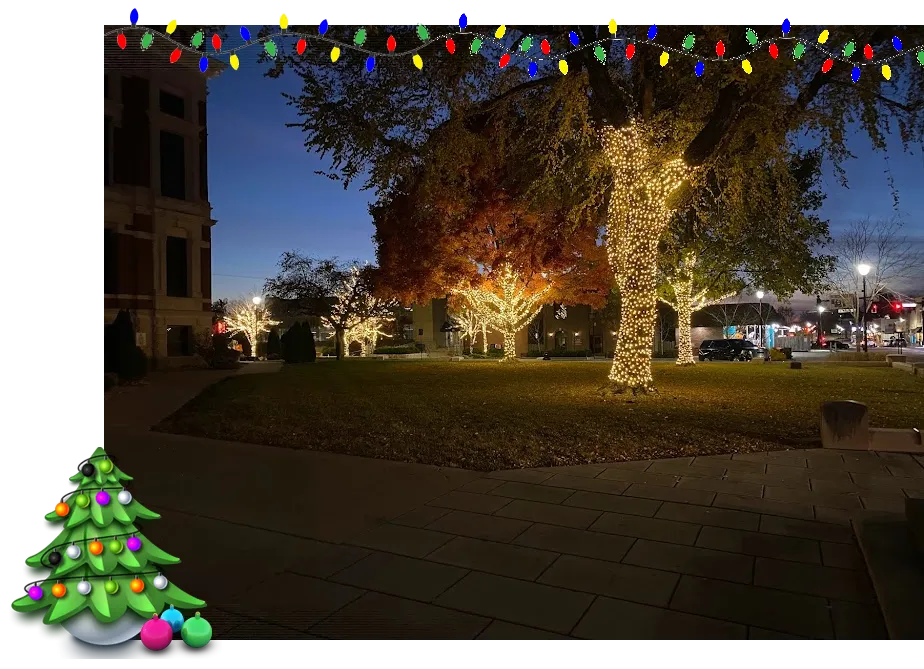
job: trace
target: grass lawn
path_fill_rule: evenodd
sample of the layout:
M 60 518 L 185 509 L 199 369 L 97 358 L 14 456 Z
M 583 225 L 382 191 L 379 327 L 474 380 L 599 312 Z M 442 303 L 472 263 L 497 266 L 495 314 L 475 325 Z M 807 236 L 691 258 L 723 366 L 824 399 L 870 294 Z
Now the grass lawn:
M 820 403 L 833 399 L 855 399 L 870 406 L 872 427 L 924 427 L 924 383 L 920 377 L 887 368 L 811 366 L 795 371 L 781 363 L 705 363 L 688 369 L 660 363 L 653 368 L 659 395 L 634 398 L 603 398 L 600 393 L 609 365 L 582 362 L 522 363 L 347 360 L 284 367 L 279 373 L 236 376 L 215 385 L 155 428 L 162 431 L 299 449 L 310 449 L 428 464 L 487 470 L 818 446 Z

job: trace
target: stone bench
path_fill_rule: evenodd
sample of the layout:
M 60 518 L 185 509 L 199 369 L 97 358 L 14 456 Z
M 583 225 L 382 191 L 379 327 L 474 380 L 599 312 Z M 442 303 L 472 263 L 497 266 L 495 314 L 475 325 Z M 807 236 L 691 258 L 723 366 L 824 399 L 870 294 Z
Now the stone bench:
M 886 354 L 886 361 L 891 364 L 894 363 L 907 363 L 907 356 L 903 354 Z
M 924 453 L 920 430 L 916 428 L 909 429 L 869 428 L 869 410 L 863 403 L 852 401 L 829 401 L 822 404 L 821 433 L 822 447 L 835 449 L 911 453 Z

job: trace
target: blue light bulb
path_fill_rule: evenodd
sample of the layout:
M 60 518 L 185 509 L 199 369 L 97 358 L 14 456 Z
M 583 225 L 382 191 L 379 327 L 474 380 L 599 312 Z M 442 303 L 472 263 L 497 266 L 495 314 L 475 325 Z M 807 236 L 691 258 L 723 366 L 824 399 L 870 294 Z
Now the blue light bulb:
M 373 56 L 369 56 L 366 62 L 366 68 L 368 72 L 372 72 L 375 66 L 375 59 Z
M 204 56 L 200 59 L 199 63 L 199 67 L 200 71 L 204 73 L 207 70 L 208 66 L 208 58 Z
M 130 14 L 130 21 L 133 26 L 137 24 L 139 18 L 139 14 L 137 10 L 138 9 L 133 9 Z
M 329 25 L 327 20 L 325 19 L 320 23 L 319 28 L 319 34 L 323 35 L 327 32 Z
M 579 38 L 575 31 L 571 31 L 569 37 L 570 41 L 573 46 L 578 46 L 579 42 Z
M 902 49 L 902 43 L 898 36 L 894 36 L 892 39 L 892 44 L 896 51 L 901 51 Z
M 467 26 L 467 17 L 464 13 L 460 16 L 459 23 L 460 29 L 464 31 Z
M 531 62 L 529 65 L 528 69 L 528 73 L 530 77 L 534 77 L 537 73 L 537 69 L 538 69 L 537 65 L 535 62 Z
M 785 19 L 782 25 L 782 31 L 784 35 L 788 35 L 789 33 L 791 28 L 791 24 L 789 18 Z
M 649 29 L 647 34 L 648 40 L 654 40 L 657 34 L 657 29 L 656 25 L 652 25 Z
M 695 68 L 695 73 L 697 77 L 701 77 L 703 75 L 704 69 L 704 63 L 702 62 L 698 62 Z
M 855 83 L 859 80 L 860 76 L 860 68 L 856 66 L 852 69 L 851 78 L 854 83 Z
M 240 34 L 243 40 L 245 41 L 249 41 L 250 39 L 250 35 L 249 31 L 246 26 L 241 26 L 240 30 Z

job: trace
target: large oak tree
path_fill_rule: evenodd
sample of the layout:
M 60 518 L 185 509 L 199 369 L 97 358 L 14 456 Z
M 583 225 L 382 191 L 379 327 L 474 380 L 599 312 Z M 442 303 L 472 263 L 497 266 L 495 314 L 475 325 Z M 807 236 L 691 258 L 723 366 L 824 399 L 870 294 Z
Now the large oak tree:
M 603 40 L 608 55 L 604 66 L 589 47 L 568 56 L 569 74 L 564 77 L 547 62 L 535 78 L 527 76 L 525 57 L 500 70 L 497 65 L 501 51 L 488 39 L 476 57 L 468 55 L 470 36 L 456 36 L 455 56 L 438 43 L 424 49 L 422 73 L 410 65 L 410 58 L 380 59 L 372 73 L 363 72 L 367 54 L 347 49 L 334 66 L 325 51 L 310 46 L 301 56 L 281 51 L 272 69 L 274 75 L 290 65 L 303 82 L 302 92 L 292 97 L 308 147 L 330 157 L 331 176 L 349 181 L 364 177 L 368 186 L 384 192 L 415 168 L 421 148 L 438 128 L 458 119 L 474 132 L 507 118 L 513 105 L 532 122 L 528 139 L 538 149 L 522 169 L 534 175 L 533 194 L 564 195 L 574 217 L 595 212 L 605 200 L 607 244 L 622 306 L 618 345 L 610 377 L 616 390 L 651 390 L 650 342 L 656 313 L 657 244 L 675 209 L 683 207 L 715 164 L 727 174 L 723 196 L 730 201 L 761 198 L 750 181 L 754 169 L 769 169 L 784 178 L 795 132 L 812 131 L 823 155 L 838 165 L 848 156 L 845 141 L 850 124 L 859 123 L 879 149 L 893 119 L 897 118 L 904 143 L 921 136 L 924 71 L 908 56 L 891 62 L 891 82 L 868 67 L 858 83 L 850 82 L 850 66 L 840 63 L 827 73 L 822 71 L 823 53 L 813 47 L 822 27 L 793 28 L 791 35 L 809 46 L 800 60 L 791 58 L 792 41 L 778 40 L 779 59 L 764 51 L 751 57 L 754 72 L 747 74 L 733 58 L 750 50 L 743 27 L 661 26 L 656 42 L 678 46 L 690 32 L 698 37 L 694 54 L 709 54 L 719 39 L 726 45 L 726 63 L 710 63 L 701 79 L 692 75 L 693 60 L 677 58 L 665 68 L 659 63 L 662 49 L 646 43 L 648 27 L 622 27 L 617 36 L 637 45 L 633 59 L 627 62 L 623 44 L 611 46 L 606 26 L 509 26 L 503 46 L 511 50 L 528 37 L 550 41 L 554 53 L 571 50 L 568 35 L 573 30 L 583 45 Z M 869 44 L 876 55 L 890 51 L 892 36 L 900 33 L 906 44 L 921 41 L 922 27 L 833 27 L 828 44 Z M 387 37 L 394 34 L 400 47 L 419 43 L 413 27 L 369 27 L 366 48 L 382 51 Z M 356 28 L 332 27 L 327 36 L 350 42 Z M 781 38 L 779 27 L 756 28 L 759 39 Z M 493 29 L 471 28 L 471 33 L 491 34 Z

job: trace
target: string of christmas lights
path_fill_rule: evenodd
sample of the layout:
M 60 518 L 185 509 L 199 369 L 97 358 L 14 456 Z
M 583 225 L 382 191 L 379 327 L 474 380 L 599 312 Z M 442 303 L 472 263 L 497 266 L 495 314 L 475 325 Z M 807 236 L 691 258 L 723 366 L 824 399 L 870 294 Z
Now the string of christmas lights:
M 837 62 L 851 65 L 851 78 L 856 84 L 863 68 L 878 66 L 883 77 L 891 80 L 891 61 L 915 51 L 918 64 L 924 67 L 924 45 L 905 50 L 899 36 L 893 36 L 892 43 L 895 53 L 876 58 L 869 43 L 862 48 L 864 60 L 853 60 L 853 56 L 859 52 L 857 43 L 851 40 L 838 51 L 832 51 L 825 47 L 831 35 L 827 29 L 822 31 L 815 42 L 790 36 L 791 24 L 787 18 L 781 25 L 782 36 L 759 40 L 756 32 L 750 28 L 744 33 L 751 50 L 737 56 L 725 57 L 726 47 L 720 39 L 715 45 L 715 56 L 706 57 L 693 54 L 697 36 L 689 33 L 678 47 L 657 42 L 658 27 L 651 25 L 645 39 L 631 41 L 627 38 L 615 36 L 619 28 L 614 19 L 607 26 L 612 37 L 581 44 L 576 32 L 570 31 L 569 39 L 574 49 L 553 55 L 548 40 L 542 39 L 535 51 L 536 38 L 529 35 L 522 37 L 512 48 L 500 41 L 506 33 L 506 25 L 499 26 L 493 37 L 467 31 L 468 20 L 465 14 L 460 15 L 458 32 L 431 37 L 429 29 L 421 24 L 417 26 L 417 35 L 421 43 L 403 51 L 398 51 L 396 38 L 391 34 L 386 41 L 386 52 L 373 51 L 364 47 L 368 34 L 365 28 L 357 29 L 352 44 L 324 37 L 330 27 L 326 19 L 319 24 L 317 34 L 288 31 L 288 18 L 284 13 L 279 20 L 280 32 L 252 40 L 248 27 L 242 26 L 240 32 L 244 44 L 226 49 L 219 35 L 213 34 L 210 41 L 213 50 L 209 55 L 200 51 L 205 41 L 205 32 L 198 29 L 187 46 L 170 37 L 178 27 L 175 19 L 166 28 L 166 34 L 136 25 L 139 17 L 137 10 L 133 9 L 130 15 L 131 25 L 104 33 L 107 38 L 115 33 L 118 46 L 124 50 L 128 44 L 125 31 L 144 31 L 140 41 L 141 50 L 146 50 L 152 46 L 155 36 L 165 40 L 175 47 L 169 58 L 171 63 L 177 63 L 183 54 L 189 52 L 199 55 L 199 69 L 204 73 L 209 67 L 209 57 L 229 56 L 230 66 L 236 71 L 241 64 L 237 52 L 259 44 L 272 59 L 278 54 L 277 39 L 297 39 L 296 52 L 300 55 L 304 53 L 309 39 L 333 45 L 330 52 L 331 63 L 336 63 L 345 48 L 366 55 L 366 71 L 372 72 L 379 57 L 410 57 L 414 66 L 422 71 L 423 61 L 420 52 L 433 44 L 442 43 L 451 55 L 456 51 L 455 37 L 471 37 L 470 54 L 477 54 L 486 43 L 504 50 L 497 64 L 502 69 L 511 64 L 515 55 L 519 61 L 528 61 L 527 71 L 531 77 L 537 76 L 540 63 L 557 61 L 559 71 L 566 76 L 569 70 L 567 57 L 590 48 L 598 62 L 605 65 L 609 52 L 606 44 L 625 43 L 624 55 L 628 61 L 633 58 L 638 46 L 655 47 L 662 50 L 659 60 L 661 67 L 668 66 L 671 54 L 698 59 L 693 69 L 697 77 L 704 76 L 706 63 L 739 63 L 746 75 L 753 72 L 752 57 L 766 50 L 774 60 L 780 57 L 779 42 L 793 42 L 791 53 L 794 60 L 800 60 L 810 46 L 825 55 L 822 72 L 829 73 Z

